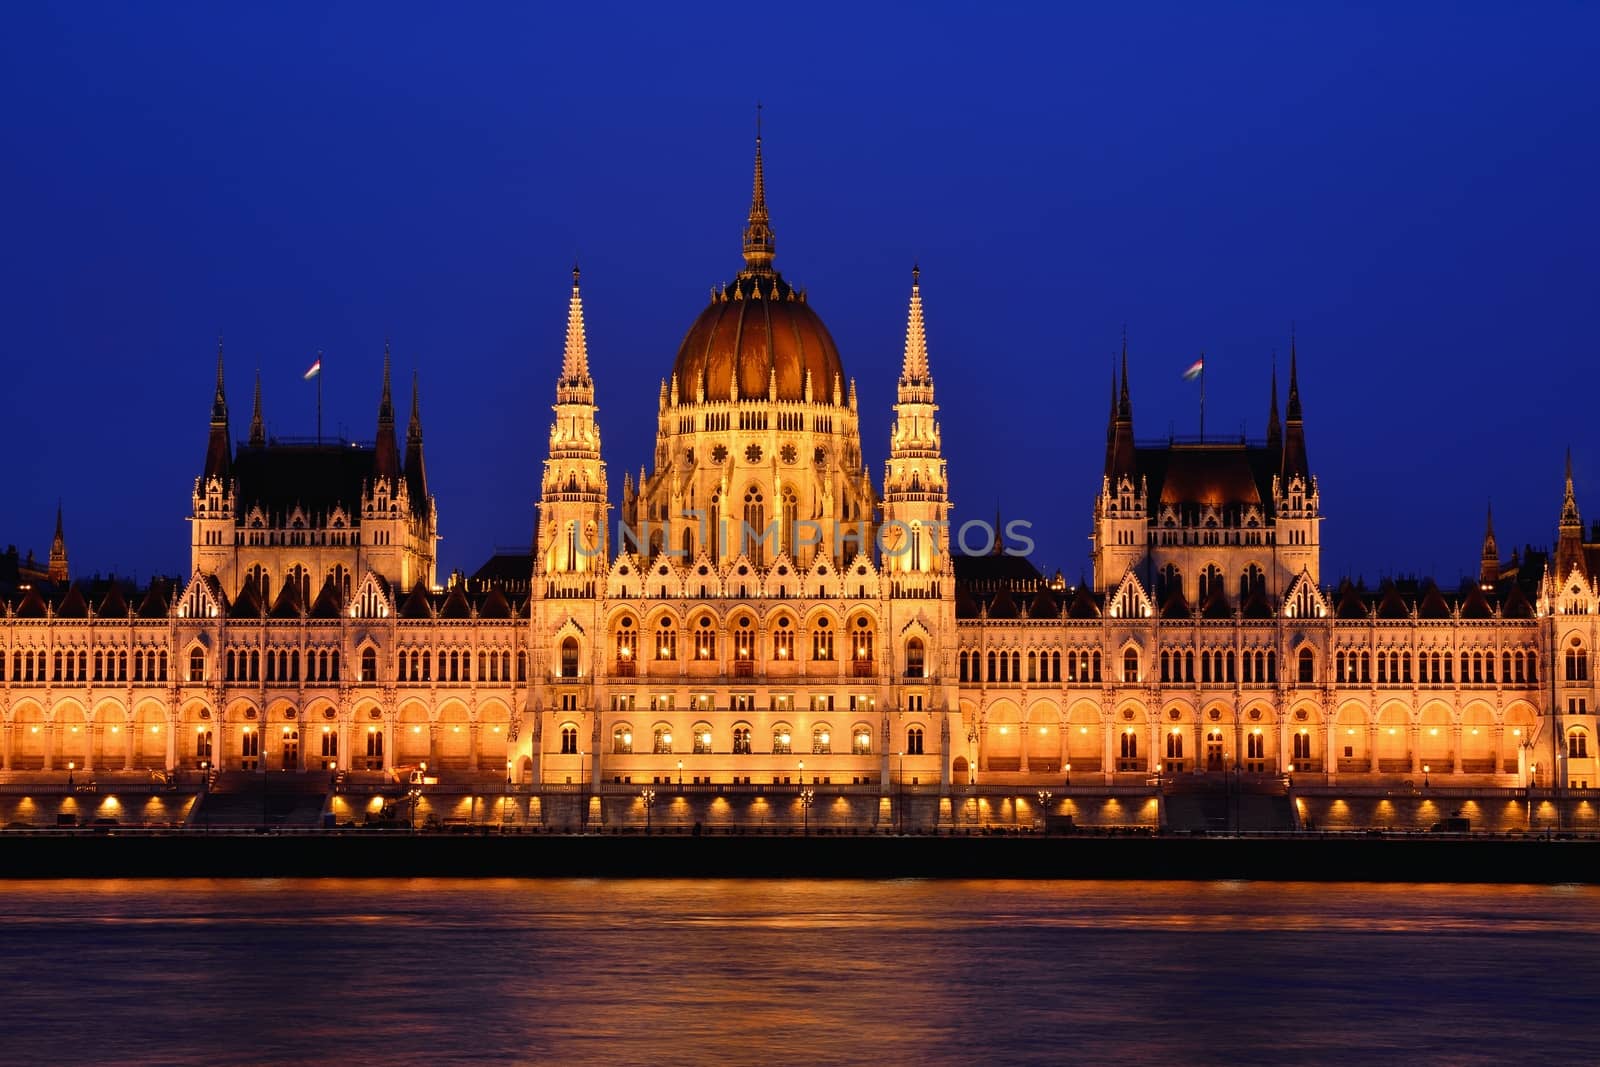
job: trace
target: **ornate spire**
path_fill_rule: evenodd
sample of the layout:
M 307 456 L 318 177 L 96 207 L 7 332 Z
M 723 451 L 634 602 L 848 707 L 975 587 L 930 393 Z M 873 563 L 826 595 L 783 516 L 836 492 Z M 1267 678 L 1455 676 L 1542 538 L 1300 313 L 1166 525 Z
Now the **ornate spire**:
M 1271 378 L 1271 391 L 1269 416 L 1267 428 L 1267 441 L 1269 452 L 1281 452 L 1282 430 L 1279 415 L 1278 398 L 1276 376 L 1276 360 L 1274 351 Z
M 1127 351 L 1126 334 L 1124 330 L 1121 352 L 1121 368 L 1120 397 L 1118 407 L 1118 416 L 1120 420 L 1131 421 L 1132 415 L 1127 366 Z
M 913 281 L 911 289 L 901 383 L 906 386 L 931 384 L 923 311 L 919 286 L 920 270 L 915 264 L 912 271 Z
M 1303 416 L 1298 389 L 1297 376 L 1297 344 L 1293 329 L 1291 335 L 1291 368 L 1287 404 L 1287 419 L 1292 422 L 1301 420 Z
M 258 448 L 264 446 L 264 422 L 262 413 L 261 384 L 259 370 L 256 371 L 254 386 L 253 409 L 249 435 L 249 446 Z
M 58 498 L 58 505 L 55 530 L 50 553 L 47 574 L 48 581 L 65 584 L 69 579 L 69 572 L 63 528 L 62 509 L 61 503 Z
M 579 285 L 580 269 L 575 263 L 572 272 L 572 282 L 562 375 L 562 381 L 565 386 L 579 386 L 591 384 L 589 372 L 582 302 Z
M 384 351 L 382 388 L 380 401 L 374 459 L 374 471 L 376 478 L 395 479 L 400 476 L 400 461 L 395 433 L 391 383 L 391 358 L 389 342 L 386 338 Z
M 1559 525 L 1564 529 L 1575 529 L 1581 531 L 1582 527 L 1581 517 L 1576 503 L 1571 460 L 1570 446 L 1566 452 L 1564 498 Z
M 392 401 L 391 376 L 391 356 L 389 339 L 385 338 L 382 387 L 379 415 L 378 415 L 380 427 L 386 424 L 392 426 L 394 422 L 394 413 Z
M 216 389 L 214 395 L 212 414 L 211 418 L 214 425 L 226 425 L 228 420 L 224 382 L 223 338 L 219 334 L 217 353 Z
M 1486 530 L 1483 543 L 1482 556 L 1484 560 L 1498 559 L 1498 550 L 1494 533 L 1491 501 L 1488 505 L 1486 516 Z
M 413 377 L 410 413 L 407 434 L 408 445 L 412 443 L 420 444 L 422 437 L 422 428 L 420 412 L 420 392 L 417 372 L 413 371 Z
M 743 252 L 747 274 L 771 274 L 774 255 L 774 239 L 766 203 L 762 149 L 761 122 L 761 106 L 757 104 L 757 132 L 755 144 L 754 172 L 752 202 L 743 236 Z

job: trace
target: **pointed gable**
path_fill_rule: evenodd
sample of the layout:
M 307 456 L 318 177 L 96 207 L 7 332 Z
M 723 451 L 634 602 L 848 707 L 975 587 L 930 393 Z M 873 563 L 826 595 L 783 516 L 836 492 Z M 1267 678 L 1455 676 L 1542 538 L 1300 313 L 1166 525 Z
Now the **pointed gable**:
M 229 619 L 259 619 L 264 613 L 264 607 L 255 582 L 247 580 L 241 589 L 239 596 L 235 598 L 230 607 Z
M 1418 608 L 1419 618 L 1435 620 L 1448 619 L 1453 616 L 1452 608 L 1435 582 L 1429 579 L 1425 584 Z
M 33 619 L 45 618 L 48 614 L 47 604 L 38 588 L 35 586 L 28 589 L 22 599 L 18 602 L 14 613 L 16 618 Z
M 1055 599 L 1047 586 L 1041 585 L 1030 604 L 1028 613 L 1031 618 L 1054 618 L 1060 614 L 1060 609 Z
M 1243 618 L 1251 620 L 1267 620 L 1274 617 L 1274 608 L 1270 599 L 1266 595 L 1264 587 L 1258 584 L 1240 606 L 1240 613 Z
M 472 609 L 461 586 L 457 584 L 451 588 L 439 612 L 439 617 L 447 619 L 468 619 L 472 617 Z
M 434 612 L 427 590 L 423 583 L 419 580 L 415 585 L 400 609 L 400 618 L 419 620 L 434 618 Z
M 1377 614 L 1378 619 L 1395 620 L 1410 618 L 1411 612 L 1395 583 L 1386 579 L 1381 586 Z
M 109 586 L 105 595 L 96 611 L 97 617 L 106 618 L 124 618 L 128 616 L 130 608 L 122 589 L 120 581 L 112 581 Z
M 1366 603 L 1355 585 L 1347 580 L 1341 584 L 1335 607 L 1335 618 L 1342 620 L 1360 620 L 1369 616 Z
M 297 619 L 303 616 L 303 607 L 298 583 L 287 578 L 269 612 L 270 617 L 276 619 Z
M 81 583 L 73 583 L 56 608 L 55 615 L 60 618 L 73 619 L 87 619 L 89 612 L 89 605 L 81 587 Z
M 1535 616 L 1533 606 L 1520 585 L 1512 585 L 1501 606 L 1501 613 L 1503 618 L 1513 619 L 1531 619 Z
M 1086 583 L 1080 583 L 1073 598 L 1068 607 L 1068 617 L 1074 619 L 1097 619 L 1101 617 L 1101 608 L 1094 595 Z
M 180 618 L 219 618 L 227 612 L 227 602 L 215 577 L 196 573 L 191 578 L 178 601 L 178 613 Z
M 1160 611 L 1162 619 L 1189 619 L 1192 615 L 1190 608 L 1182 589 L 1181 584 L 1174 583 L 1172 590 L 1161 607 Z
M 1465 596 L 1460 607 L 1460 616 L 1464 619 L 1481 620 L 1494 618 L 1494 611 L 1483 589 L 1476 583 L 1468 583 Z
M 1015 619 L 1021 615 L 1017 604 L 1008 587 L 1002 586 L 990 602 L 988 606 L 988 617 L 995 619 Z
M 342 607 L 340 595 L 331 575 L 325 581 L 323 586 L 310 609 L 310 617 L 318 619 L 336 619 L 340 617 Z
M 1220 582 L 1214 584 L 1201 609 L 1201 617 L 1208 620 L 1218 621 L 1233 618 L 1233 609 Z
M 138 617 L 146 619 L 166 618 L 170 613 L 170 583 L 161 579 L 156 579 L 151 582 L 138 609 Z
M 493 586 L 481 603 L 478 612 L 479 618 L 492 619 L 508 619 L 512 617 L 513 613 L 510 605 L 502 590 L 497 586 Z

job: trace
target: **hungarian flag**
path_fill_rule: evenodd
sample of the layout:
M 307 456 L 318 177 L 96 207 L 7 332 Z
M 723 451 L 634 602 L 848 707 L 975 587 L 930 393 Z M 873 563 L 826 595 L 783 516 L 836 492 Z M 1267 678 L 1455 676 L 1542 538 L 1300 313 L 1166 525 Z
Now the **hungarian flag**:
M 310 380 L 320 374 L 322 367 L 322 362 L 320 354 L 303 376 L 303 380 Z
M 1183 374 L 1183 379 L 1186 381 L 1192 380 L 1198 377 L 1202 374 L 1204 367 L 1204 361 L 1203 356 L 1193 363 Z

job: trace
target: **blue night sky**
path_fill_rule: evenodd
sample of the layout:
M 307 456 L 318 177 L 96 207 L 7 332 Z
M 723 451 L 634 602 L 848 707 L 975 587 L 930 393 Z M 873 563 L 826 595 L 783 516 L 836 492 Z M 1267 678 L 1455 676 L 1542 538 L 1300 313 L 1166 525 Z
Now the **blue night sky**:
M 1273 350 L 1285 380 L 1291 320 L 1297 323 L 1309 451 L 1324 496 L 1324 576 L 1474 572 L 1489 497 L 1502 547 L 1552 542 L 1569 444 L 1586 516 L 1600 518 L 1600 442 L 1594 428 L 1600 101 L 1600 8 L 1579 5 L 1483 6 L 1147 6 L 1113 19 L 1110 5 L 1069 7 L 698 5 L 680 12 L 585 5 L 10 5 L 0 15 L 0 189 L 6 209 L 0 296 L 7 490 L 0 541 L 47 552 L 56 498 L 64 499 L 74 572 L 186 572 L 188 495 L 202 463 L 218 333 L 225 334 L 234 435 L 248 430 L 251 372 L 261 367 L 269 433 L 312 434 L 316 390 L 300 374 L 325 350 L 325 427 L 373 436 L 384 335 L 392 337 L 399 386 L 421 371 L 429 470 L 443 530 L 441 569 L 474 570 L 495 545 L 528 544 L 563 337 L 569 267 L 579 258 L 612 491 L 651 454 L 657 387 L 710 288 L 735 273 L 749 192 L 754 100 L 765 101 L 768 180 L 780 271 L 808 290 L 858 384 L 869 469 L 881 479 L 912 261 L 919 261 L 957 518 L 1029 518 L 1044 570 L 1086 571 L 1091 510 L 1103 460 L 1108 365 L 1127 324 L 1137 435 L 1195 432 L 1198 390 L 1180 372 L 1205 350 L 1209 431 L 1263 433 Z

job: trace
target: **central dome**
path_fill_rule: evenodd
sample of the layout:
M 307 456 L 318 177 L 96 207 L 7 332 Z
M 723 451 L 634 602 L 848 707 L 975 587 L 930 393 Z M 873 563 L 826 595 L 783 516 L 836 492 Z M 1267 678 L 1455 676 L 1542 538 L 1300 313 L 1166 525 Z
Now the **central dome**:
M 682 399 L 693 400 L 703 382 L 706 400 L 725 401 L 731 399 L 735 381 L 739 398 L 766 398 L 775 381 L 777 400 L 803 401 L 808 372 L 814 401 L 829 402 L 836 379 L 843 385 L 842 365 L 834 342 L 821 320 L 803 297 L 774 272 L 746 272 L 719 292 L 691 326 L 679 348 L 672 372 Z
M 694 401 L 703 385 L 707 401 L 727 401 L 736 394 L 741 398 L 767 398 L 775 387 L 777 400 L 803 402 L 808 373 L 814 402 L 831 402 L 836 381 L 843 387 L 842 365 L 830 334 L 804 298 L 773 269 L 775 242 L 766 205 L 762 145 L 758 124 L 755 152 L 753 195 L 743 241 L 745 268 L 731 284 L 713 292 L 712 301 L 691 326 L 679 348 L 672 373 L 680 400 Z

